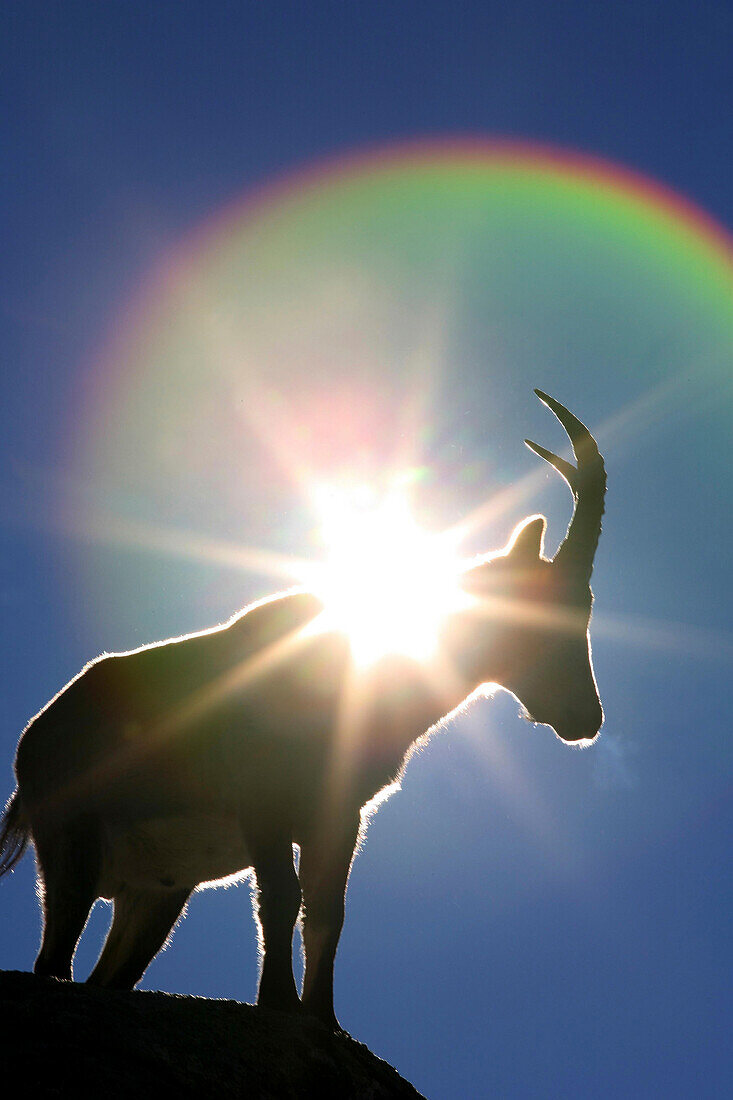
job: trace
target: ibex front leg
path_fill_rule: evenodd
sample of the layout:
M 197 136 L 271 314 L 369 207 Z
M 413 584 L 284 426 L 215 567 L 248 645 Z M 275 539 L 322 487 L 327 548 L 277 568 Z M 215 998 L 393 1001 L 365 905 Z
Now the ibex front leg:
M 292 946 L 294 929 L 301 903 L 301 892 L 294 866 L 292 843 L 288 837 L 282 837 L 276 842 L 271 841 L 255 850 L 255 870 L 257 881 L 257 916 L 260 926 L 262 954 L 257 1003 L 268 1008 L 293 1012 L 301 1008 L 292 973 Z
M 343 923 L 346 886 L 358 834 L 360 822 L 358 817 L 346 827 L 344 821 L 330 830 L 324 829 L 319 838 L 304 843 L 301 853 L 299 872 L 304 901 L 303 936 L 305 955 L 305 969 L 302 999 L 304 1011 L 334 1028 L 339 1028 L 333 1006 L 333 973 L 335 956 Z

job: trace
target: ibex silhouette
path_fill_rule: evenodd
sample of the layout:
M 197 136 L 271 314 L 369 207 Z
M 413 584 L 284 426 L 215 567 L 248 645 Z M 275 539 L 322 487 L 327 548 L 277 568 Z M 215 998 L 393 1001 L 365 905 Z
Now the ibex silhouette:
M 20 740 L 16 760 L 17 789 L 6 808 L 0 834 L 0 874 L 12 868 L 30 841 L 35 845 L 45 926 L 34 972 L 70 979 L 74 949 L 96 898 L 114 899 L 114 917 L 102 953 L 88 980 L 105 987 L 133 988 L 169 935 L 193 889 L 254 868 L 257 880 L 262 959 L 257 1003 L 285 1010 L 301 1009 L 336 1027 L 333 1005 L 333 964 L 343 920 L 347 878 L 369 804 L 399 778 L 414 743 L 484 683 L 495 682 L 514 694 L 534 721 L 552 726 L 564 742 L 590 742 L 604 718 L 592 670 L 588 632 L 592 598 L 589 582 L 601 525 L 606 480 L 603 462 L 590 432 L 561 404 L 536 390 L 567 430 L 577 459 L 575 466 L 532 442 L 524 441 L 566 478 L 576 503 L 564 541 L 551 562 L 541 555 L 546 519 L 535 515 L 518 526 L 504 551 L 472 562 L 461 578 L 478 609 L 458 611 L 447 619 L 440 638 L 442 655 L 454 671 L 450 686 L 429 677 L 415 662 L 391 656 L 352 677 L 348 639 L 340 633 L 303 630 L 322 610 L 317 596 L 297 590 L 256 603 L 216 629 L 94 660 L 31 721 Z M 292 976 L 292 936 L 302 906 L 305 967 L 301 1002 Z M 344 703 L 347 681 L 359 697 L 351 715 Z M 293 843 L 301 848 L 298 874 L 294 869 Z

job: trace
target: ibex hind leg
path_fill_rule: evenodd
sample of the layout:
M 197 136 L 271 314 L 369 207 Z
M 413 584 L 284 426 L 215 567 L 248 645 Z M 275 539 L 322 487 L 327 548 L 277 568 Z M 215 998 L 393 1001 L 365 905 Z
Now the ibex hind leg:
M 42 898 L 43 918 L 42 944 L 34 965 L 34 972 L 39 975 L 68 979 L 72 978 L 72 961 L 76 946 L 85 926 L 90 910 L 96 899 L 99 870 L 99 850 L 98 832 L 93 822 L 81 818 L 71 822 L 34 824 L 33 833 Z
M 101 955 L 87 981 L 92 984 L 109 988 L 128 990 L 133 988 L 142 977 L 149 964 L 165 943 L 190 895 L 190 888 L 165 891 L 145 891 L 126 888 L 115 896 L 113 921 Z

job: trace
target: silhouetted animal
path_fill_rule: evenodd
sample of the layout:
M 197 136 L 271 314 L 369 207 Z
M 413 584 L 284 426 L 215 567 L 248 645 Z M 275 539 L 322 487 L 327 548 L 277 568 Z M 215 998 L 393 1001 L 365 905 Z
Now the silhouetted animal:
M 561 473 L 574 493 L 575 509 L 565 539 L 551 562 L 541 555 L 546 519 L 535 515 L 519 525 L 505 550 L 468 566 L 463 579 L 477 606 L 449 617 L 441 637 L 441 666 L 452 670 L 448 678 L 405 658 L 389 657 L 354 676 L 346 637 L 304 630 L 322 608 L 316 596 L 299 590 L 253 604 L 220 628 L 93 661 L 32 720 L 21 738 L 16 757 L 17 790 L 6 807 L 0 837 L 0 872 L 10 870 L 31 840 L 35 844 L 45 923 L 35 973 L 70 979 L 74 949 L 96 898 L 114 899 L 113 924 L 89 981 L 105 987 L 132 988 L 166 940 L 193 890 L 253 868 L 257 878 L 262 956 L 258 1003 L 288 1011 L 301 1007 L 291 968 L 292 933 L 302 905 L 305 966 L 301 1008 L 333 1026 L 333 965 L 344 914 L 344 893 L 367 806 L 396 781 L 415 742 L 484 683 L 496 682 L 517 696 L 533 720 L 551 725 L 565 742 L 591 741 L 603 723 L 591 662 L 588 633 L 592 599 L 589 582 L 601 525 L 606 480 L 603 460 L 589 431 L 560 403 L 536 391 L 562 423 L 572 441 L 577 467 L 532 442 L 527 444 Z M 293 843 L 301 848 L 298 874 L 294 869 Z

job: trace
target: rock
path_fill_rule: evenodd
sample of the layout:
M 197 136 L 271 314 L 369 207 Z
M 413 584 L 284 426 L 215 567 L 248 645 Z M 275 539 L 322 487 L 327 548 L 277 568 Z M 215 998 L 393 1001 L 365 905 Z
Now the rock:
M 339 1100 L 421 1100 L 420 1094 L 385 1062 L 345 1034 L 335 1034 L 312 1018 L 292 1016 L 230 1001 L 143 991 L 119 992 L 16 972 L 0 972 L 0 1010 L 3 1022 L 0 1053 L 6 1079 L 16 1065 L 22 1093 L 36 1097 L 82 1097 L 93 1094 L 105 1100 L 121 1097 L 143 1100 L 148 1097 L 250 1098 L 254 1100 L 304 1100 L 311 1097 Z

